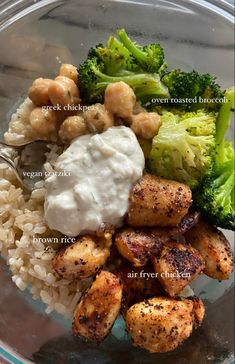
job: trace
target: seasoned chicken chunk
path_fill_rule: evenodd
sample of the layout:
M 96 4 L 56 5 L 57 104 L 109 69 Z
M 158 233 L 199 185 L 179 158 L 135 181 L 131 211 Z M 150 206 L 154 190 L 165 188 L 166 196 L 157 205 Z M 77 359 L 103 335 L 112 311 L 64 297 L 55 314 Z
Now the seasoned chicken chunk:
M 89 289 L 84 293 L 74 312 L 72 329 L 74 336 L 78 334 L 90 340 L 102 341 L 108 334 L 111 329 L 116 318 L 120 310 L 122 295 L 122 286 L 118 278 L 113 274 L 107 271 L 101 271 Z
M 232 251 L 230 245 L 228 241 L 222 232 L 216 228 L 203 221 L 201 221 L 187 233 L 185 235 L 186 241 L 189 243 L 200 252 L 205 261 L 205 266 L 204 273 L 210 277 L 216 279 L 220 280 L 224 280 L 229 279 L 230 275 L 233 270 L 234 259 Z
M 153 253 L 158 254 L 161 250 L 162 246 L 162 242 L 158 235 L 154 233 L 154 229 L 143 229 L 124 228 L 118 232 L 115 236 L 115 243 L 120 254 L 125 258 L 131 262 L 133 266 L 140 267 L 144 266 L 149 262 L 150 258 Z
M 53 268 L 60 277 L 68 279 L 81 278 L 85 278 L 91 276 L 95 274 L 100 270 L 107 260 L 110 254 L 110 249 L 112 242 L 112 232 L 106 232 L 101 236 L 89 235 L 79 236 L 75 243 L 71 244 L 68 246 L 60 248 L 53 259 L 52 264 Z
M 156 297 L 151 299 L 138 303 L 129 308 L 126 314 L 126 326 L 134 345 L 148 350 L 153 353 L 167 352 L 173 350 L 191 335 L 193 328 L 194 318 L 193 303 L 190 299 L 179 300 L 163 297 Z
M 115 236 L 115 243 L 120 254 L 125 258 L 130 261 L 132 265 L 138 267 L 145 266 L 149 261 L 152 255 L 157 256 L 161 251 L 163 244 L 173 239 L 172 238 L 185 233 L 189 229 L 197 223 L 200 215 L 196 212 L 192 212 L 194 213 L 189 213 L 185 216 L 177 227 L 165 228 L 161 227 L 151 228 L 130 228 L 132 227 L 121 229 Z
M 164 229 L 168 234 L 171 238 L 177 235 L 183 235 L 194 226 L 199 222 L 200 217 L 200 213 L 195 211 L 189 211 L 183 218 L 180 223 L 176 227 L 168 228 L 164 228 Z
M 178 295 L 191 281 L 197 277 L 200 272 L 204 269 L 204 265 L 203 258 L 197 250 L 193 248 L 188 245 L 172 241 L 164 246 L 159 257 L 154 257 L 152 259 L 155 272 L 158 274 L 158 278 L 167 293 L 172 297 Z
M 134 304 L 143 300 L 146 299 L 162 295 L 164 292 L 160 284 L 153 271 L 152 267 L 138 268 L 133 267 L 129 264 L 123 264 L 119 266 L 115 272 L 120 279 L 123 285 L 122 311 L 124 315 L 128 308 Z
M 189 298 L 193 301 L 194 313 L 194 325 L 196 328 L 200 326 L 204 318 L 205 314 L 205 308 L 202 300 L 195 296 Z
M 181 183 L 164 179 L 150 174 L 145 174 L 139 182 L 135 185 L 130 194 L 130 201 L 127 219 L 128 224 L 131 226 L 174 226 L 178 225 L 189 209 L 191 202 L 192 195 L 189 187 Z

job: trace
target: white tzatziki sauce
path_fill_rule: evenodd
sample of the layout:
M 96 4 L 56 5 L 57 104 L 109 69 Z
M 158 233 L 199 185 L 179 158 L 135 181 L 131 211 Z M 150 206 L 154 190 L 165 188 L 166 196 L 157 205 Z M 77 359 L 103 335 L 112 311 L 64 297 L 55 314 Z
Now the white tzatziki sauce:
M 108 130 L 100 134 L 90 134 L 79 137 L 75 139 L 62 155 L 59 156 L 56 162 L 55 170 L 68 172 L 69 176 L 61 176 L 58 173 L 46 178 L 45 219 L 50 229 L 54 229 L 68 236 L 76 236 L 84 232 L 92 232 L 98 229 L 102 223 L 110 223 L 117 227 L 121 226 L 123 218 L 128 209 L 128 205 L 129 193 L 133 185 L 142 175 L 145 163 L 144 155 L 140 146 L 134 133 L 129 127 L 121 126 L 108 128 Z

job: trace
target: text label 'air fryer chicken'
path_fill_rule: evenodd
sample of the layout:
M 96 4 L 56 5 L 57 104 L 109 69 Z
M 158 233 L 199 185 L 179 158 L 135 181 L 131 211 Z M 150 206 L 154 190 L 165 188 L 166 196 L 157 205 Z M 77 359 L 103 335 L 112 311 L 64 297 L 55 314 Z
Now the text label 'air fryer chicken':
M 122 286 L 118 278 L 113 274 L 107 271 L 101 271 L 89 289 L 84 293 L 74 312 L 72 329 L 74 336 L 78 334 L 90 340 L 102 341 L 107 336 L 113 325 L 113 324 L 117 317 L 121 307 L 122 293 Z
M 166 228 L 162 227 L 146 228 L 136 228 L 130 227 L 121 229 L 115 236 L 114 240 L 116 245 L 119 252 L 125 259 L 129 260 L 132 265 L 137 267 L 141 267 L 146 265 L 150 260 L 153 255 L 157 256 L 161 252 L 163 244 L 171 240 L 178 235 L 182 235 L 189 229 L 197 223 L 199 219 L 199 215 L 196 211 L 191 213 L 187 213 L 178 226 Z
M 233 270 L 234 260 L 232 249 L 228 241 L 222 232 L 216 228 L 203 221 L 201 221 L 187 233 L 185 235 L 186 241 L 189 243 L 200 252 L 205 261 L 205 266 L 204 273 L 210 277 L 215 279 L 222 280 L 228 280 Z
M 137 184 L 135 185 L 130 194 L 130 201 L 127 219 L 127 223 L 131 226 L 174 226 L 178 225 L 187 212 L 191 204 L 192 196 L 190 188 L 184 184 L 174 181 L 168 180 L 149 174 L 145 174 Z
M 153 263 L 154 269 L 160 282 L 168 294 L 173 297 L 179 294 L 191 281 L 195 279 L 198 275 L 204 268 L 204 262 L 202 257 L 198 250 L 193 248 L 188 245 L 173 241 L 166 244 L 163 248 L 159 257 L 153 257 Z
M 201 320 L 203 319 L 202 309 L 200 317 L 199 312 L 199 308 L 196 306 L 196 313 L 194 310 L 194 301 L 189 299 L 179 300 L 164 297 L 156 297 L 136 304 L 129 308 L 126 314 L 126 326 L 134 345 L 146 349 L 152 353 L 172 351 L 191 335 L 194 326 L 197 327 L 199 323 L 199 315 Z
M 123 316 L 129 307 L 136 303 L 153 297 L 162 295 L 164 292 L 159 282 L 156 278 L 152 276 L 152 267 L 138 268 L 134 267 L 127 263 L 128 264 L 123 264 L 117 268 L 115 272 L 120 279 L 123 286 L 122 308 L 121 309 Z
M 107 260 L 110 254 L 110 249 L 112 242 L 112 232 L 106 231 L 108 232 L 104 232 L 103 236 L 87 235 L 81 236 L 77 238 L 76 242 L 65 247 L 60 248 L 54 257 L 52 263 L 53 268 L 59 276 L 67 279 L 84 278 L 91 276 L 95 274 L 100 270 Z

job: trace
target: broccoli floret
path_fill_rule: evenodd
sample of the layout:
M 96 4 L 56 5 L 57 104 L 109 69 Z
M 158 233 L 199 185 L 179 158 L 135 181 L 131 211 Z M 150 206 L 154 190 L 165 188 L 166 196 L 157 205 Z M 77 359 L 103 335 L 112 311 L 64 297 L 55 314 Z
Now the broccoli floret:
M 91 56 L 93 52 L 89 52 L 90 55 L 85 62 L 80 65 L 78 70 L 79 74 L 78 85 L 83 102 L 84 101 L 90 104 L 103 101 L 103 93 L 106 86 L 98 84 L 99 78 L 95 72 L 101 72 L 103 64 L 98 62 L 97 57 Z
M 168 179 L 176 180 L 188 184 L 193 190 L 197 187 L 203 176 L 211 170 L 215 155 L 215 117 L 214 113 L 210 113 L 200 110 L 201 111 L 187 113 L 179 115 L 167 112 L 162 115 L 162 125 L 159 130 L 158 134 L 154 137 L 148 165 L 150 172 Z
M 161 83 L 159 75 L 137 72 L 133 72 L 127 71 L 117 75 L 109 75 L 105 73 L 105 68 L 106 66 L 102 60 L 94 56 L 90 56 L 84 63 L 80 65 L 78 72 L 79 72 L 79 79 L 78 84 L 81 94 L 82 100 L 88 103 L 103 102 L 104 91 L 108 84 L 121 81 L 127 83 L 134 91 L 138 100 L 144 103 L 152 98 L 169 97 L 168 88 Z
M 123 81 L 133 88 L 138 101 L 144 104 L 155 98 L 170 98 L 168 88 L 161 82 L 160 77 L 164 72 L 165 68 L 164 59 L 164 55 L 162 49 L 159 45 L 147 45 L 141 49 L 133 45 L 137 49 L 141 55 L 141 62 L 131 50 L 124 44 L 114 37 L 110 36 L 106 45 L 99 44 L 89 51 L 87 60 L 79 66 L 79 79 L 78 84 L 81 94 L 82 100 L 88 103 L 102 102 L 105 89 L 109 83 Z M 120 34 L 126 34 L 124 30 L 120 30 Z M 156 73 L 158 69 L 160 74 Z
M 224 102 L 220 108 L 217 119 L 216 124 L 216 133 L 217 155 L 217 164 L 221 164 L 222 163 L 226 160 L 225 156 L 225 152 L 226 152 L 230 149 L 224 148 L 225 140 L 225 136 L 230 124 L 234 110 L 234 95 L 235 91 L 234 86 L 227 89 L 224 94 L 226 102 Z
M 234 157 L 218 167 L 214 169 L 212 173 L 204 178 L 203 182 L 194 194 L 193 197 L 195 207 L 200 210 L 202 214 L 205 219 L 213 224 L 222 228 L 234 230 L 235 229 L 234 218 Z M 234 150 L 230 145 L 230 149 Z
M 215 82 L 215 78 L 209 74 L 200 74 L 196 71 L 188 72 L 184 72 L 180 70 L 174 70 L 167 73 L 162 77 L 162 81 L 168 88 L 172 99 L 192 99 L 196 98 L 196 103 L 192 103 L 184 102 L 178 104 L 176 103 L 178 107 L 190 109 L 205 108 L 216 110 L 221 106 L 218 102 L 213 102 L 213 99 L 222 99 L 224 95 L 219 85 Z M 202 102 L 202 99 L 208 99 L 204 102 Z M 198 100 L 200 96 L 201 100 Z
M 223 103 L 219 111 L 216 123 L 216 155 L 214 168 L 210 174 L 206 176 L 199 187 L 195 192 L 193 197 L 195 206 L 200 209 L 205 219 L 222 228 L 234 230 L 235 228 L 235 222 L 234 218 L 235 213 L 234 200 L 234 150 L 231 142 L 225 141 L 225 135 L 230 123 L 231 117 L 234 110 L 234 86 L 225 92 L 225 98 L 229 101 L 224 103 Z
M 109 36 L 108 40 L 106 45 L 99 44 L 95 47 L 90 50 L 88 56 L 97 56 L 99 60 L 103 62 L 103 70 L 106 74 L 111 75 L 120 75 L 128 71 L 136 71 L 141 69 L 136 63 L 133 57 L 130 52 L 126 49 L 122 43 L 117 40 L 114 36 Z
M 163 49 L 160 44 L 156 43 L 149 44 L 142 47 L 130 39 L 124 29 L 119 29 L 117 33 L 120 40 L 123 44 L 129 51 L 143 70 L 147 72 L 154 73 L 158 73 L 160 68 L 164 63 L 164 53 Z

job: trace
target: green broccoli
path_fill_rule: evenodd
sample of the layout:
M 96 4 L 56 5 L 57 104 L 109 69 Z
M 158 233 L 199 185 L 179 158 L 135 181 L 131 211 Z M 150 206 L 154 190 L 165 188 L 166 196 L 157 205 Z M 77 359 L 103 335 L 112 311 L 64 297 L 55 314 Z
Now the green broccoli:
M 199 209 L 206 220 L 217 226 L 222 228 L 234 230 L 235 229 L 234 218 L 234 157 L 226 162 L 215 168 L 211 174 L 205 177 L 201 185 L 193 195 L 193 199 L 195 207 Z
M 230 124 L 234 110 L 234 86 L 229 88 L 225 91 L 225 98 L 227 102 L 224 102 L 221 107 L 219 111 L 216 123 L 216 133 L 217 155 L 217 164 L 219 164 L 223 163 L 226 159 L 225 152 L 226 152 L 230 149 L 224 148 L 225 140 L 225 136 Z
M 159 43 L 153 43 L 149 44 L 142 47 L 138 45 L 133 41 L 129 38 L 124 28 L 117 31 L 119 39 L 132 55 L 136 61 L 144 71 L 152 73 L 158 73 L 160 68 L 164 65 L 164 53 L 163 49 Z
M 158 74 L 154 74 L 144 73 L 139 71 L 133 72 L 126 70 L 125 73 L 123 68 L 121 74 L 117 72 L 117 75 L 108 75 L 105 71 L 107 66 L 101 59 L 91 54 L 84 63 L 80 65 L 78 70 L 79 74 L 79 79 L 78 84 L 81 94 L 82 100 L 88 103 L 103 102 L 104 92 L 109 83 L 112 83 L 122 81 L 128 84 L 134 91 L 138 100 L 144 103 L 153 98 L 167 98 L 169 95 L 167 87 L 163 85 Z
M 217 110 L 220 106 L 220 103 L 216 102 L 213 102 L 213 99 L 222 99 L 224 95 L 219 85 L 215 82 L 215 78 L 209 74 L 200 74 L 196 71 L 188 72 L 184 72 L 180 70 L 174 70 L 167 73 L 162 77 L 162 82 L 168 87 L 172 101 L 175 99 L 181 99 L 182 101 L 186 99 L 195 99 L 196 103 L 190 103 L 186 101 L 175 105 L 179 107 L 194 110 L 192 109 L 205 108 Z M 208 99 L 204 102 L 202 102 L 202 99 Z M 199 97 L 201 98 L 200 103 L 199 101 Z
M 109 36 L 108 40 L 106 45 L 99 44 L 95 47 L 91 48 L 89 52 L 88 57 L 92 57 L 93 56 L 98 57 L 99 61 L 103 63 L 103 72 L 109 75 L 121 75 L 127 71 L 140 71 L 140 67 L 136 63 L 130 52 L 126 49 L 122 43 L 117 40 L 114 36 Z
M 206 176 L 199 187 L 195 192 L 193 196 L 194 204 L 202 213 L 205 219 L 222 228 L 234 230 L 235 228 L 235 222 L 234 217 L 235 213 L 234 202 L 234 150 L 231 142 L 225 141 L 225 135 L 230 123 L 231 117 L 234 110 L 234 87 L 230 87 L 225 93 L 225 98 L 229 101 L 222 104 L 221 108 L 220 108 L 216 123 L 216 156 L 214 168 L 210 174 Z
M 186 183 L 193 189 L 195 189 L 205 174 L 209 172 L 212 168 L 215 155 L 215 114 L 201 110 L 197 112 L 191 112 L 177 115 L 169 112 L 162 114 L 162 124 L 157 135 L 153 138 L 152 149 L 150 154 L 148 166 L 151 172 L 159 176 L 169 179 L 175 180 Z

